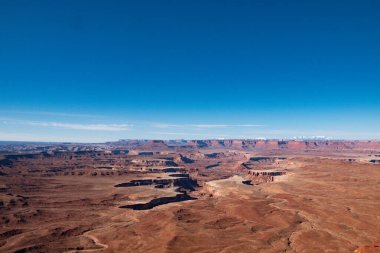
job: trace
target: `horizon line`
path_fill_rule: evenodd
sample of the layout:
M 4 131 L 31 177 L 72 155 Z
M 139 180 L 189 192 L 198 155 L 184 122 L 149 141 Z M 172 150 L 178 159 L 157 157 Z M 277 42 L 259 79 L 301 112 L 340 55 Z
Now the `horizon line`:
M 26 141 L 16 140 L 0 140 L 0 144 L 5 142 L 20 143 L 34 143 L 39 144 L 37 143 L 46 144 L 105 144 L 118 142 L 123 141 L 181 141 L 231 141 L 235 140 L 246 141 L 325 141 L 330 142 L 337 141 L 342 142 L 346 141 L 361 142 L 380 142 L 380 139 L 343 139 L 345 138 L 337 139 L 315 139 L 309 138 L 311 139 L 305 139 L 269 138 L 268 139 L 264 138 L 229 138 L 223 139 L 219 138 L 199 139 L 182 139 L 184 138 L 176 139 L 162 139 L 140 138 L 134 138 L 132 139 L 121 139 L 112 141 L 96 142 L 97 141 L 92 142 L 74 141 L 30 141 L 24 140 Z

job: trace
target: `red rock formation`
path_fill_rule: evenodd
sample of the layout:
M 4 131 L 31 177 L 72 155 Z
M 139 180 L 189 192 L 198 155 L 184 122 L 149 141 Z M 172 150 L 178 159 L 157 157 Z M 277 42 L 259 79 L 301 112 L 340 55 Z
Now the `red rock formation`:
M 302 150 L 306 149 L 306 143 L 303 141 L 288 141 L 286 147 L 286 148 L 294 150 Z
M 149 141 L 142 145 L 141 146 L 142 149 L 150 150 L 157 149 L 162 149 L 164 150 L 168 148 L 168 145 L 162 140 L 149 140 Z

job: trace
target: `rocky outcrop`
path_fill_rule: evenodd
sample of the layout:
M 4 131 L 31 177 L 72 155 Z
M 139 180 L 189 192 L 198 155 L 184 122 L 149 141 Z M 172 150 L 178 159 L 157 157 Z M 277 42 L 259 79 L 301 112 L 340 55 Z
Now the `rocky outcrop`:
M 134 159 L 133 161 L 132 159 L 132 163 L 136 165 L 147 166 L 174 166 L 172 167 L 178 166 L 177 163 L 174 162 L 170 160 L 160 159 L 153 159 L 149 160 L 143 159 Z
M 179 154 L 174 160 L 175 163 L 180 164 L 189 164 L 194 163 L 194 160 L 182 155 L 183 154 Z
M 192 197 L 187 194 L 177 194 L 177 195 L 170 197 L 163 197 L 154 199 L 146 203 L 134 204 L 121 206 L 120 208 L 126 208 L 136 210 L 146 210 L 151 209 L 157 206 L 166 204 L 170 203 L 179 202 L 190 200 L 194 200 L 197 198 Z
M 169 146 L 162 140 L 150 140 L 148 141 L 139 147 L 143 148 L 141 149 L 152 150 L 157 150 L 155 149 L 164 150 L 169 148 Z
M 140 186 L 151 185 L 155 185 L 156 188 L 177 187 L 178 187 L 177 191 L 182 192 L 190 191 L 194 191 L 199 186 L 196 180 L 193 179 L 187 176 L 188 177 L 184 177 L 169 179 L 147 179 L 133 180 L 129 182 L 117 184 L 115 187 L 131 187 Z
M 272 162 L 276 159 L 272 157 L 251 157 L 250 160 L 252 162 Z
M 283 171 L 256 171 L 250 170 L 244 178 L 246 179 L 245 184 L 258 184 L 262 183 L 273 182 L 275 178 L 275 177 L 284 175 L 287 173 Z
M 248 171 L 248 175 L 252 175 L 253 177 L 266 176 L 279 176 L 287 174 L 285 173 L 287 172 L 273 171 L 268 171 L 270 172 L 264 171 L 265 172 L 257 171 Z

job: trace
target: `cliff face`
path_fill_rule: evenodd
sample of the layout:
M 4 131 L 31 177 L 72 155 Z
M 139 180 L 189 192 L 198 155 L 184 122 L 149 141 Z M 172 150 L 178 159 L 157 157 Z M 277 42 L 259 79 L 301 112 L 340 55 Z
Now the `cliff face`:
M 145 149 L 167 149 L 168 147 L 168 145 L 162 140 L 150 140 L 148 141 L 141 146 L 142 147 Z
M 274 150 L 278 149 L 301 150 L 311 150 L 315 149 L 324 150 L 332 150 L 367 149 L 380 150 L 380 141 L 318 141 L 305 141 L 291 140 L 287 141 L 279 140 L 205 140 L 199 141 L 193 140 L 195 141 L 188 141 L 188 146 L 200 148 L 224 148 L 242 150 Z
M 307 140 L 303 141 L 297 140 L 236 140 L 193 140 L 183 141 L 179 144 L 175 145 L 176 148 L 204 148 L 223 149 L 246 150 L 293 150 L 295 151 L 308 150 L 380 150 L 380 141 L 348 141 L 326 140 Z M 161 150 L 170 148 L 174 148 L 174 146 L 170 145 L 170 141 L 156 140 L 144 141 L 146 140 L 134 140 L 136 141 L 120 142 L 115 142 L 114 144 L 125 146 L 133 146 L 133 148 L 138 148 L 148 150 Z

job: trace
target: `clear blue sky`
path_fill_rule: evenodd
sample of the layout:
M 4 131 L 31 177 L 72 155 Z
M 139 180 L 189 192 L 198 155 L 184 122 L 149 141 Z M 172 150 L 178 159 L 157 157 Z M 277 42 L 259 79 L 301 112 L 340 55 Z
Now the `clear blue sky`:
M 375 0 L 300 1 L 243 1 L 239 0 L 149 1 L 38 1 L 0 0 L 0 140 L 103 141 L 124 138 L 190 139 L 195 138 L 286 138 L 321 135 L 336 138 L 361 139 L 380 139 L 380 2 Z

